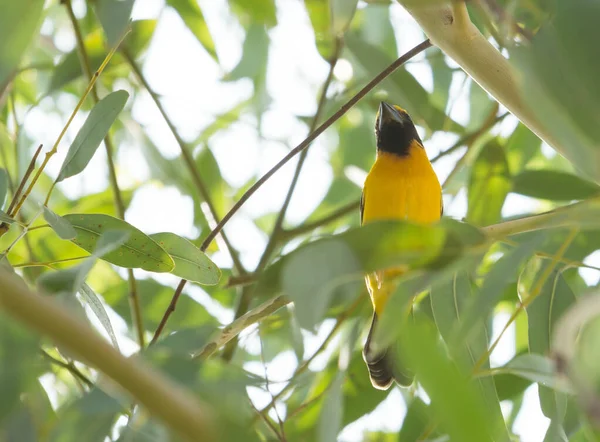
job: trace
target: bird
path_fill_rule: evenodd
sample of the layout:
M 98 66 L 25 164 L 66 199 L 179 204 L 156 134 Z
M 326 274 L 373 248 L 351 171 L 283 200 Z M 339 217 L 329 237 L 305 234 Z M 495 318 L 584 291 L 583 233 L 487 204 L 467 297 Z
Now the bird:
M 377 114 L 375 124 L 376 146 L 376 159 L 365 179 L 360 204 L 360 221 L 361 225 L 380 220 L 405 220 L 413 223 L 430 224 L 438 221 L 443 213 L 442 190 L 437 176 L 427 155 L 422 141 L 409 114 L 399 106 L 381 102 Z M 377 348 L 373 337 L 378 317 L 382 315 L 389 298 L 396 288 L 394 280 L 406 270 L 398 267 L 370 273 L 364 277 L 374 310 L 373 317 L 363 352 L 363 358 L 366 363 L 372 386 L 385 391 L 396 381 L 400 386 L 410 386 L 415 376 L 399 361 L 396 344 L 386 348 Z

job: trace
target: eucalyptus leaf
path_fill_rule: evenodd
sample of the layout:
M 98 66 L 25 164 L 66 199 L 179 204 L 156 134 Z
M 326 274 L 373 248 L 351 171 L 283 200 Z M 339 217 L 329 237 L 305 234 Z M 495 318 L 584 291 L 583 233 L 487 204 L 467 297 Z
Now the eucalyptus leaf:
M 550 170 L 538 170 L 526 170 L 517 175 L 513 179 L 513 192 L 539 199 L 545 199 L 557 201 L 567 201 L 584 199 L 600 194 L 600 186 L 592 182 L 575 175 L 560 171 Z
M 344 371 L 339 371 L 330 386 L 325 397 L 323 407 L 318 426 L 318 436 L 317 440 L 320 442 L 328 442 L 337 440 L 337 436 L 342 427 L 342 418 L 343 404 L 342 385 L 345 375 Z
M 129 23 L 131 14 L 135 0 L 96 0 L 94 4 L 96 12 L 101 23 L 107 38 L 108 46 L 113 47 L 117 44 L 125 31 Z
M 148 271 L 157 272 L 170 272 L 174 267 L 174 262 L 168 253 L 153 240 L 138 229 L 124 221 L 107 215 L 99 214 L 70 214 L 64 216 L 72 225 L 77 232 L 77 237 L 71 241 L 91 254 L 95 249 L 99 239 L 105 231 L 118 230 L 128 232 L 130 236 L 125 243 L 118 248 L 105 254 L 102 259 L 118 266 L 128 268 L 141 268 Z
M 170 272 L 184 279 L 206 285 L 214 285 L 219 282 L 221 275 L 220 269 L 212 262 L 208 256 L 188 240 L 172 233 L 165 232 L 149 235 L 149 237 L 162 247 L 166 252 L 170 254 L 176 267 Z
M 175 10 L 198 41 L 214 60 L 218 62 L 218 57 L 215 49 L 215 45 L 212 37 L 199 4 L 196 0 L 167 0 L 168 5 L 175 9 Z
M 83 171 L 93 156 L 102 141 L 108 133 L 111 126 L 123 108 L 129 96 L 127 92 L 123 90 L 119 90 L 111 93 L 98 102 L 91 111 L 83 125 L 77 134 L 70 147 L 57 178 L 55 182 L 59 182 L 67 178 L 75 175 Z
M 0 209 L 3 207 L 6 197 L 8 189 L 8 174 L 5 168 L 0 168 Z
M 344 33 L 348 28 L 354 16 L 357 6 L 358 0 L 329 0 L 331 11 L 332 24 L 333 32 L 339 35 Z
M 44 218 L 55 232 L 63 239 L 68 240 L 74 239 L 77 235 L 77 233 L 71 224 L 67 220 L 55 213 L 45 205 L 43 207 L 43 212 Z
M 114 347 L 120 351 L 117 338 L 108 315 L 102 303 L 94 291 L 85 283 L 83 283 L 79 291 L 87 304 L 96 316 L 106 331 Z

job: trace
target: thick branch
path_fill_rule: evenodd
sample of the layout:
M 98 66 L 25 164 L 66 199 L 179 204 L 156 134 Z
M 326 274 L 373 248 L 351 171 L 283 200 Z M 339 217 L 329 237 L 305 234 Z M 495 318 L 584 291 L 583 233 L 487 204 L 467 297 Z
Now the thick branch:
M 187 440 L 194 441 L 212 441 L 216 440 L 211 413 L 206 405 L 201 403 L 189 393 L 163 375 L 153 370 L 138 358 L 125 358 L 91 328 L 63 309 L 49 297 L 40 296 L 30 291 L 25 284 L 6 271 L 0 269 L 0 308 L 9 315 L 18 320 L 26 326 L 51 339 L 109 377 L 124 390 L 130 393 L 137 402 Z

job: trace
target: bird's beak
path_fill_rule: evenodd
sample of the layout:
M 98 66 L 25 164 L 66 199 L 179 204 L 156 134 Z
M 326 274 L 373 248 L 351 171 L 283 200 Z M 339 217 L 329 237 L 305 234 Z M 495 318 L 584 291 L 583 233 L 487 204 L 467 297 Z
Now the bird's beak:
M 378 120 L 379 129 L 381 130 L 383 125 L 387 123 L 394 122 L 401 124 L 404 124 L 404 118 L 402 114 L 393 106 L 385 102 L 381 102 L 379 109 L 379 122 Z

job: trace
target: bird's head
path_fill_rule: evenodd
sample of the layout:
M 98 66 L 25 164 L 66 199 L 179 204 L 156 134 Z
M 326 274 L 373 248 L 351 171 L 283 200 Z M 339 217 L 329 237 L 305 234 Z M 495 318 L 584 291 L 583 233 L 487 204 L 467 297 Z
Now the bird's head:
M 375 128 L 378 152 L 383 152 L 392 153 L 401 156 L 407 156 L 414 142 L 418 142 L 419 146 L 422 147 L 422 142 L 410 117 L 406 111 L 398 106 L 393 106 L 382 101 L 377 114 Z

